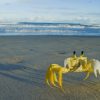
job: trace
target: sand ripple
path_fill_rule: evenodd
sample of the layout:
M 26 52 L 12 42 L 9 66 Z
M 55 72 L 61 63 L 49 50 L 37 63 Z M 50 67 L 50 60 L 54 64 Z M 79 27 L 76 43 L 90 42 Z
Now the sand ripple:
M 23 61 L 23 56 L 13 56 L 9 57 L 0 57 L 0 62 L 4 63 L 13 64 L 19 63 Z

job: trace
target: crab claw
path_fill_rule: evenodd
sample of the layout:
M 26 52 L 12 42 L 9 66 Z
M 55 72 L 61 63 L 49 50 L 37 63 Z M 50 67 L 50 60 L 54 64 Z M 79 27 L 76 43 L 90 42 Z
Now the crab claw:
M 95 77 L 97 77 L 98 73 L 100 76 L 100 61 L 96 59 L 93 59 L 93 64 Z

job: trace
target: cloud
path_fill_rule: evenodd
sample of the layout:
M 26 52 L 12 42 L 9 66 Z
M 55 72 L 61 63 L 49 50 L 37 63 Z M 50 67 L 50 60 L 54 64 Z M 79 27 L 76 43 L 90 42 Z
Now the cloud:
M 15 3 L 17 1 L 15 0 L 0 0 L 0 4 L 8 4 Z
M 100 16 L 96 16 L 92 15 L 94 16 L 83 14 L 84 15 L 80 14 L 82 15 L 78 14 L 72 14 L 72 13 L 67 15 L 67 14 L 63 16 L 63 15 L 60 14 L 48 13 L 43 14 L 37 13 L 38 14 L 34 13 L 36 14 L 31 14 L 31 13 L 27 15 L 23 13 L 23 16 L 20 16 L 21 13 L 17 14 L 16 12 L 16 15 L 11 13 L 10 15 L 8 12 L 8 16 L 10 17 L 6 17 L 6 14 L 2 15 L 1 13 L 0 22 L 5 22 L 3 21 L 7 22 L 5 21 L 10 22 L 10 21 L 13 22 L 27 21 L 36 22 L 63 22 L 74 23 L 72 22 L 76 23 L 89 24 L 100 24 Z
M 77 2 L 73 0 L 43 0 L 0 0 L 0 18 L 4 19 L 5 21 L 5 19 L 9 21 L 11 20 L 16 21 L 32 21 L 36 22 L 36 21 L 53 22 L 71 22 L 88 23 L 99 23 L 100 25 L 100 11 L 98 9 L 98 5 L 96 8 L 92 3 L 91 7 L 84 6 L 87 5 L 86 2 L 90 2 L 91 0 L 84 1 L 82 0 L 77 0 Z M 83 2 L 85 3 L 83 4 L 79 4 Z M 73 1 L 75 2 L 73 3 L 72 1 Z M 93 0 L 91 1 L 94 2 Z M 91 8 L 92 7 L 92 9 L 89 8 Z

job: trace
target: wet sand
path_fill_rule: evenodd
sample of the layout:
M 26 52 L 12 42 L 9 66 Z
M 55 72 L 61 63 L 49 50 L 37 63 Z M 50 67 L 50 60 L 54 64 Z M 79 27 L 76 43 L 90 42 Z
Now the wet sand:
M 83 51 L 84 49 L 86 55 L 90 58 L 95 58 L 100 60 L 100 37 L 78 37 L 58 36 L 7 36 L 3 37 L 0 37 L 0 100 L 100 100 L 100 76 L 96 79 L 93 74 L 86 81 L 82 81 L 86 74 L 82 73 L 71 73 L 63 75 L 63 85 L 65 90 L 65 94 L 60 91 L 59 89 L 55 88 L 51 88 L 46 85 L 45 84 L 44 79 L 46 71 L 50 63 L 55 63 L 59 64 L 63 66 L 63 62 L 65 58 L 69 57 L 75 49 L 78 55 L 79 55 L 82 49 Z

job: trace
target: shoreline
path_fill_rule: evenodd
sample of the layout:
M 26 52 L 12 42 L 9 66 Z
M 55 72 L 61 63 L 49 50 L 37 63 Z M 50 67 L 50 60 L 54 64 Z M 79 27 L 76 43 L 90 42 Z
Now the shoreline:
M 100 35 L 0 35 L 0 37 L 11 37 L 9 36 L 14 37 L 21 37 L 19 36 L 24 37 L 24 36 L 27 37 L 32 37 L 30 36 L 35 37 L 48 37 L 46 36 L 51 37 L 100 37 Z

